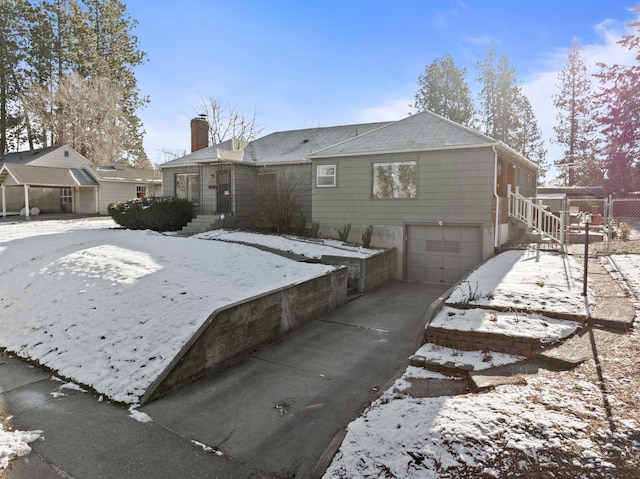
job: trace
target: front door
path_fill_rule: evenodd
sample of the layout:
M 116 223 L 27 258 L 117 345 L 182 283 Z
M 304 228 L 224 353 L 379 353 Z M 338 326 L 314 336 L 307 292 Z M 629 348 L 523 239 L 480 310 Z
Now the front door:
M 220 170 L 217 174 L 217 213 L 231 213 L 232 209 L 231 182 L 231 170 Z

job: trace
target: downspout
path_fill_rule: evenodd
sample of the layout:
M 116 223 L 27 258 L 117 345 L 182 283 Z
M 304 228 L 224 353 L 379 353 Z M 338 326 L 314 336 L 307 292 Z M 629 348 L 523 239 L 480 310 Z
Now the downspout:
M 500 207 L 500 197 L 497 191 L 498 160 L 498 154 L 495 145 L 492 145 L 492 149 L 494 153 L 494 167 L 493 186 L 493 190 L 496 203 L 495 219 L 494 232 L 494 252 L 499 246 L 499 229 Z

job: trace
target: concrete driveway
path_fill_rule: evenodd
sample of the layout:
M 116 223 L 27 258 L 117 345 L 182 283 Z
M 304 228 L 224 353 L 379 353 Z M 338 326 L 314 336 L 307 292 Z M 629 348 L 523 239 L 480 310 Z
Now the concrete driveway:
M 132 419 L 126 409 L 97 399 L 89 394 L 65 390 L 65 396 L 51 395 L 60 385 L 47 374 L 14 359 L 0 357 L 0 410 L 13 415 L 12 423 L 23 430 L 42 429 L 46 440 L 32 443 L 33 454 L 16 462 L 5 474 L 8 479 L 153 477 L 158 478 L 254 478 L 320 477 L 343 439 L 345 427 L 408 365 L 408 358 L 422 342 L 424 312 L 445 291 L 445 287 L 406 282 L 393 282 L 292 333 L 275 343 L 256 351 L 234 366 L 140 408 L 154 420 L 143 424 Z M 206 452 L 202 444 L 215 450 Z

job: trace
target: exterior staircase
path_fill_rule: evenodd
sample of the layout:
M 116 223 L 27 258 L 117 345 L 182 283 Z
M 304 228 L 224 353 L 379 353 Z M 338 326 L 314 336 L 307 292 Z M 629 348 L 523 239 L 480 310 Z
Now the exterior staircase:
M 529 198 L 522 196 L 519 192 L 519 187 L 513 192 L 509 186 L 508 198 L 509 200 L 509 217 L 518 221 L 528 228 L 530 242 L 543 243 L 553 243 L 563 246 L 565 243 L 565 220 L 564 215 L 556 215 L 548 211 L 543 205 Z
M 178 234 L 188 236 L 216 229 L 222 228 L 222 221 L 218 215 L 199 215 L 193 219 L 186 225 L 182 229 Z

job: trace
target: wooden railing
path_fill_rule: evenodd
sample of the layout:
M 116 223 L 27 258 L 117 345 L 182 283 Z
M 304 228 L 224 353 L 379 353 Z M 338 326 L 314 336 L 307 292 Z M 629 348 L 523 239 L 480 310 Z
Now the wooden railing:
M 564 214 L 558 216 L 550 212 L 542 205 L 530 198 L 522 196 L 519 192 L 519 187 L 516 188 L 514 193 L 511 189 L 511 185 L 509 185 L 508 193 L 509 207 L 509 216 L 515 218 L 524 223 L 530 228 L 535 231 L 543 234 L 563 245 L 565 240 Z

